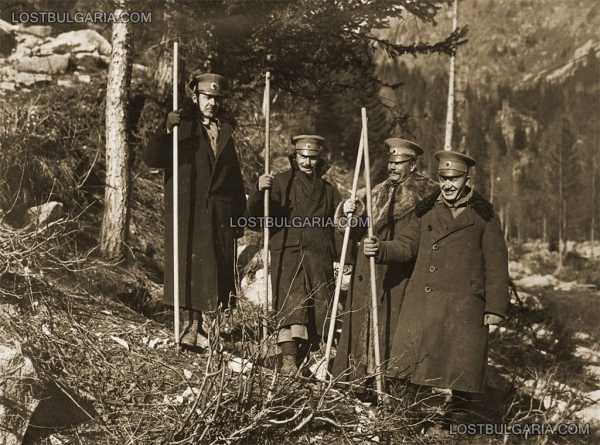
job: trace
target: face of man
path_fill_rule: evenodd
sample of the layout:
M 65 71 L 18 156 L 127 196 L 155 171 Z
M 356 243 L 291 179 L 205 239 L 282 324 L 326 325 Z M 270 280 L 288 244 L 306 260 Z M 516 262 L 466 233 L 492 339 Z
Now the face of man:
M 197 93 L 195 102 L 197 103 L 200 112 L 204 117 L 211 118 L 215 117 L 219 107 L 219 97 L 207 95 L 202 93 Z
M 416 164 L 414 159 L 406 159 L 408 160 L 401 161 L 389 160 L 388 165 L 388 175 L 389 179 L 395 182 L 400 182 L 405 180 L 414 170 Z
M 455 201 L 460 198 L 465 187 L 467 182 L 468 178 L 467 174 L 455 175 L 451 175 L 448 173 L 443 173 L 438 175 L 442 195 L 445 200 L 451 203 Z
M 309 175 L 313 174 L 317 165 L 319 157 L 315 154 L 306 154 L 298 152 L 296 154 L 296 161 L 299 169 L 304 173 Z

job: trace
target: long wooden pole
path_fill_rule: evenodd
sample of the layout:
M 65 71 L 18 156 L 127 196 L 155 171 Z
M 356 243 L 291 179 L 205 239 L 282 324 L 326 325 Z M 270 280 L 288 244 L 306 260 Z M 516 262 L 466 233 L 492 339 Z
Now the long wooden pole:
M 172 180 L 173 212 L 172 219 L 173 229 L 173 286 L 174 308 L 174 321 L 175 343 L 177 350 L 179 350 L 180 336 L 180 318 L 179 295 L 179 243 L 178 217 L 179 211 L 178 188 L 178 126 L 174 126 L 172 131 L 173 137 L 173 152 L 172 163 L 173 176 Z M 173 54 L 174 59 L 173 64 L 173 111 L 178 111 L 178 43 L 174 41 Z
M 449 81 L 447 103 L 447 110 L 445 134 L 444 150 L 448 151 L 452 151 L 452 140 L 454 120 L 455 90 L 455 71 L 456 55 L 453 53 L 450 58 Z M 458 26 L 458 0 L 454 0 L 453 11 L 453 32 L 455 32 Z
M 371 300 L 372 323 L 373 329 L 373 341 L 375 365 L 377 374 L 376 379 L 376 385 L 378 393 L 378 398 L 381 402 L 383 391 L 383 376 L 381 367 L 381 363 L 379 339 L 379 328 L 377 299 L 375 261 L 374 256 L 369 258 L 370 276 Z M 374 235 L 373 230 L 371 187 L 370 166 L 368 140 L 368 131 L 366 109 L 362 108 L 363 137 L 364 139 L 363 147 L 364 153 L 364 174 L 366 186 L 366 193 L 368 224 L 368 235 L 371 239 Z
M 324 361 L 326 367 L 328 366 L 334 334 L 340 293 L 343 277 L 343 270 L 348 247 L 351 229 L 351 225 L 348 223 L 345 228 L 340 258 L 337 278 L 332 307 Z M 355 201 L 356 197 L 359 176 L 362 163 L 363 154 L 364 134 L 365 129 L 363 126 L 361 133 L 352 186 L 350 200 Z M 353 214 L 351 213 L 346 216 L 349 221 Z
M 269 308 L 269 226 L 268 222 L 269 216 L 269 204 L 270 196 L 269 189 L 264 189 L 264 220 L 263 235 L 264 239 L 263 254 L 264 300 L 264 317 L 262 326 L 263 334 L 263 339 L 267 339 L 268 333 L 266 318 Z M 270 72 L 267 71 L 265 78 L 264 106 L 265 122 L 265 134 L 264 161 L 265 174 L 270 174 Z

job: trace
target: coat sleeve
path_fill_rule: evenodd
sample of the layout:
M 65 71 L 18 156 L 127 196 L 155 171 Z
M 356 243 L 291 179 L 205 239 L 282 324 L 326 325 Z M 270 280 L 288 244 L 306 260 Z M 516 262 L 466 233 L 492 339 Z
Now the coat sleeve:
M 338 260 L 341 254 L 343 242 L 343 231 L 337 230 L 337 223 L 336 219 L 338 210 L 343 205 L 343 201 L 341 196 L 338 190 L 334 187 L 332 187 L 332 192 L 333 214 L 335 228 L 332 231 L 333 243 L 333 247 L 334 251 L 333 254 L 335 259 Z
M 387 241 L 380 241 L 378 254 L 376 257 L 376 262 L 386 264 L 390 263 L 405 262 L 410 260 L 416 257 L 418 250 L 420 227 L 420 220 L 413 212 L 407 217 L 401 229 L 398 230 L 393 240 Z
M 236 200 L 235 205 L 236 212 L 239 213 L 235 216 L 242 216 L 245 212 L 247 201 L 241 168 L 235 147 L 232 141 L 233 157 L 233 162 L 234 166 L 233 171 L 236 173 L 234 178 L 230 178 L 234 183 L 234 187 Z
M 495 214 L 492 219 L 487 222 L 482 235 L 482 248 L 484 264 L 485 282 L 485 295 L 486 299 L 485 312 L 495 314 L 506 317 L 509 301 L 509 293 L 508 253 L 498 217 Z
M 363 200 L 357 198 L 357 208 L 353 215 L 351 220 L 347 219 L 343 211 L 343 207 L 345 200 L 340 201 L 336 208 L 334 218 L 336 230 L 339 232 L 344 233 L 347 225 L 351 224 L 350 239 L 356 241 L 360 241 L 367 231 L 367 223 L 366 206 Z
M 172 136 L 164 130 L 159 130 L 152 135 L 148 144 L 144 150 L 144 159 L 147 165 L 152 168 L 170 168 L 172 161 L 172 141 L 171 143 Z

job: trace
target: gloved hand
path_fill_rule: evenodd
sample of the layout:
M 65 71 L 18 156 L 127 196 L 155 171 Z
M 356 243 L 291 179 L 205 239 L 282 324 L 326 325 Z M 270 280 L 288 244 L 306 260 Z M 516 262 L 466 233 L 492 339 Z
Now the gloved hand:
M 172 111 L 168 113 L 166 122 L 167 130 L 168 133 L 171 133 L 174 126 L 176 126 L 180 125 L 181 118 L 181 114 L 180 111 Z
M 259 177 L 258 182 L 258 190 L 260 191 L 264 191 L 265 189 L 269 189 L 272 187 L 273 179 L 273 175 L 269 174 L 264 174 Z
M 373 257 L 377 255 L 379 250 L 379 241 L 377 237 L 373 236 L 373 237 L 366 237 L 363 243 L 363 251 L 365 256 L 369 257 Z
M 484 326 L 495 325 L 496 325 L 502 322 L 504 318 L 498 315 L 491 313 L 485 313 L 484 316 L 484 321 L 483 319 Z

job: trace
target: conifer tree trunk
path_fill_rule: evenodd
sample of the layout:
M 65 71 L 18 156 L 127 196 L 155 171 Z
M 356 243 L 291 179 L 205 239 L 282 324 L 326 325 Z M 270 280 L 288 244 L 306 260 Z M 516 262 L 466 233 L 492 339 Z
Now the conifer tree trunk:
M 558 167 L 559 165 L 559 194 L 558 217 L 558 251 L 559 257 L 557 267 L 555 273 L 559 273 L 562 269 L 563 265 L 563 249 L 564 227 L 564 207 L 563 184 L 563 158 L 562 147 L 559 146 Z
M 591 207 L 591 222 L 590 233 L 591 255 L 592 259 L 595 258 L 595 234 L 596 212 L 596 155 L 594 154 L 592 158 L 592 174 Z
M 100 242 L 101 253 L 107 258 L 119 258 L 123 256 L 125 243 L 127 238 L 129 218 L 129 190 L 130 186 L 129 171 L 129 153 L 127 123 L 128 98 L 131 76 L 131 44 L 129 24 L 125 21 L 121 22 L 117 21 L 113 24 L 112 35 L 112 55 L 108 73 L 106 100 L 105 135 L 106 139 L 106 173 L 104 202 L 105 206 L 101 229 Z M 123 13 L 126 1 L 122 0 L 119 7 L 115 12 L 116 18 Z

